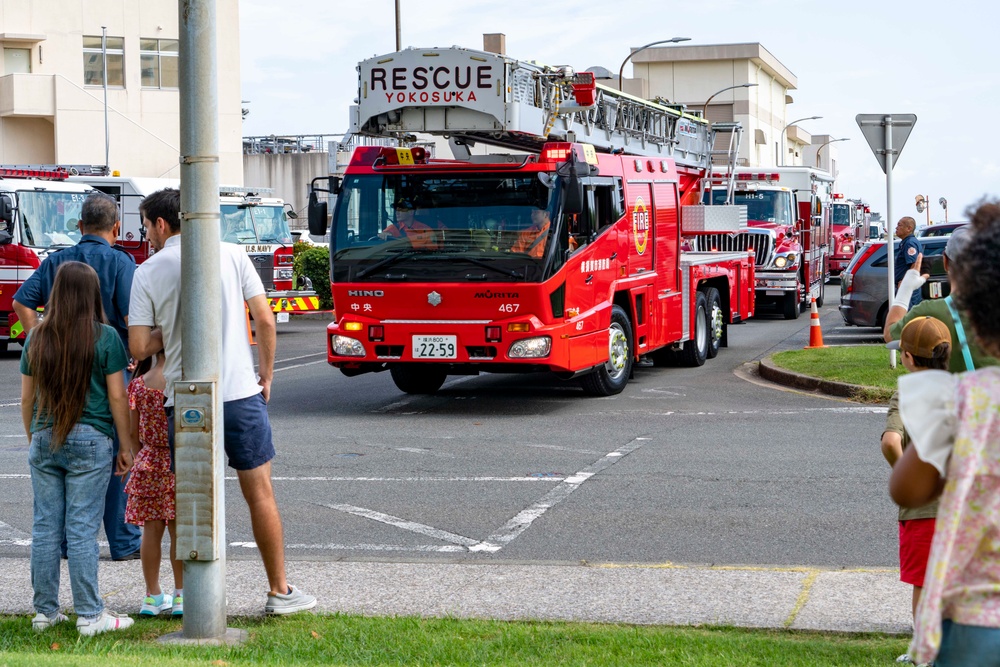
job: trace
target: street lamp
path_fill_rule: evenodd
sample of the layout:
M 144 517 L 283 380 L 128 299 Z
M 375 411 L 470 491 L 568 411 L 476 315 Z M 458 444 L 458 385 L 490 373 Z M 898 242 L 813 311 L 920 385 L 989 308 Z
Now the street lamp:
M 835 139 L 832 139 L 822 144 L 817 148 L 816 157 L 816 166 L 818 169 L 821 165 L 820 153 L 823 147 L 835 142 L 844 141 L 850 140 L 850 138 L 839 138 Z
M 665 40 L 662 40 L 647 44 L 631 52 L 624 60 L 621 65 L 619 75 L 619 90 L 622 91 L 623 77 L 623 73 L 624 67 L 631 58 L 638 53 L 648 48 L 659 45 L 671 43 L 676 43 L 686 41 L 690 41 L 691 38 L 681 37 L 676 37 Z
M 821 116 L 812 116 L 810 117 L 801 118 L 785 125 L 781 132 L 781 140 L 782 154 L 778 166 L 784 166 L 784 161 L 786 152 L 786 132 L 788 128 L 804 121 L 821 119 Z
M 703 105 L 703 118 L 707 119 L 707 111 L 709 104 L 714 97 L 723 92 L 739 88 L 746 88 L 758 86 L 760 84 L 754 83 L 746 83 L 727 87 L 717 91 L 711 95 L 709 97 Z

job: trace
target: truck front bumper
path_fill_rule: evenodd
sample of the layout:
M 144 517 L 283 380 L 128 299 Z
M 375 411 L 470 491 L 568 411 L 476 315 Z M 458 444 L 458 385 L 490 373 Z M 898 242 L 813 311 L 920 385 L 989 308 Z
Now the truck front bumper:
M 792 272 L 757 272 L 755 275 L 755 288 L 758 293 L 763 292 L 765 295 L 774 296 L 784 292 L 798 292 L 798 281 L 797 274 Z

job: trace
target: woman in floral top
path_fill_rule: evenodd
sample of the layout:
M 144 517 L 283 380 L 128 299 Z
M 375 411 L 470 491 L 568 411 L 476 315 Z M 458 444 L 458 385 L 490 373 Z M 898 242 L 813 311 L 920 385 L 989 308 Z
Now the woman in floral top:
M 153 616 L 168 610 L 175 617 L 183 614 L 183 564 L 175 558 L 175 478 L 172 468 L 167 429 L 168 425 L 163 406 L 165 383 L 163 371 L 165 359 L 162 351 L 155 356 L 156 364 L 152 366 L 153 357 L 141 361 L 128 388 L 128 396 L 134 440 L 141 448 L 136 455 L 130 478 L 125 489 L 128 496 L 125 518 L 127 522 L 144 526 L 140 554 L 146 589 L 146 595 L 140 608 L 140 615 Z M 160 589 L 159 578 L 161 555 L 161 545 L 165 526 L 169 531 L 171 542 L 170 557 L 175 583 L 175 590 L 173 596 L 166 596 Z
M 902 506 L 916 506 L 940 494 L 941 498 L 924 591 L 919 607 L 910 652 L 916 662 L 934 661 L 935 667 L 950 667 L 955 665 L 1000 666 L 1000 367 L 989 367 L 955 376 L 943 371 L 928 371 L 899 378 L 900 414 L 914 444 L 891 472 L 890 495 Z M 983 203 L 972 216 L 973 238 L 954 273 L 956 301 L 968 314 L 979 344 L 994 356 L 1000 355 L 1000 248 L 1000 202 Z

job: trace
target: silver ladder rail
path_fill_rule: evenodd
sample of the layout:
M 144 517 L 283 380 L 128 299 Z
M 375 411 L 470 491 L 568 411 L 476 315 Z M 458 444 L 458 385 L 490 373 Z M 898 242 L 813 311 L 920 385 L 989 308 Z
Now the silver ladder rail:
M 716 187 L 718 183 L 726 187 L 726 199 L 724 203 L 731 204 L 733 200 L 737 163 L 742 136 L 742 125 L 738 122 L 711 122 L 712 144 L 711 157 L 706 175 L 701 184 L 701 201 L 704 201 L 705 190 Z M 720 174 L 716 174 L 716 164 L 724 167 Z M 725 143 L 725 148 L 718 148 L 721 137 L 727 137 L 721 140 Z

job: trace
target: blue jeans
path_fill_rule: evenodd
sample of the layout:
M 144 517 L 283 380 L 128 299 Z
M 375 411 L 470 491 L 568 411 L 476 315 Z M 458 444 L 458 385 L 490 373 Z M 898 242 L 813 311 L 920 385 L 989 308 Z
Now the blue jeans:
M 114 464 L 112 468 L 107 482 L 103 518 L 103 524 L 109 544 L 110 555 L 114 559 L 119 559 L 133 553 L 139 549 L 141 544 L 141 530 L 138 526 L 124 522 L 127 499 L 124 489 L 128 478 L 114 475 Z M 117 457 L 120 444 L 117 435 L 113 439 L 113 458 Z
M 59 611 L 60 541 L 66 535 L 69 566 L 75 613 L 81 617 L 94 617 L 102 613 L 104 606 L 98 587 L 98 555 L 97 536 L 101 523 L 107 477 L 112 467 L 112 440 L 92 426 L 78 423 L 71 431 L 65 443 L 55 452 L 51 452 L 52 429 L 45 429 L 32 434 L 29 451 L 29 461 L 34 501 L 31 556 L 31 577 L 34 594 L 34 606 L 37 612 L 51 617 Z
M 942 624 L 942 640 L 938 655 L 934 662 L 935 667 L 994 667 L 1000 664 L 1000 628 L 985 627 L 959 624 L 945 618 Z

